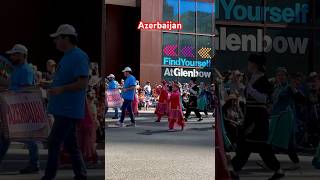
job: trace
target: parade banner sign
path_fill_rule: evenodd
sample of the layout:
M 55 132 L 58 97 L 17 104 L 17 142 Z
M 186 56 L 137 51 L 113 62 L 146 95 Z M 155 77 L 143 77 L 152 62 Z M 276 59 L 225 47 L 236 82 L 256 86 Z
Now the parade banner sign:
M 119 90 L 115 89 L 116 90 L 107 90 L 105 94 L 106 99 L 106 103 L 107 107 L 112 108 L 118 108 L 122 106 L 123 101 L 121 96 Z
M 47 139 L 48 135 L 48 122 L 46 113 L 41 93 L 40 91 L 32 91 L 28 92 L 21 92 L 17 93 L 11 92 L 0 93 L 1 105 L 1 119 L 7 123 L 8 130 L 8 134 L 10 139 L 15 141 L 34 140 L 43 140 Z

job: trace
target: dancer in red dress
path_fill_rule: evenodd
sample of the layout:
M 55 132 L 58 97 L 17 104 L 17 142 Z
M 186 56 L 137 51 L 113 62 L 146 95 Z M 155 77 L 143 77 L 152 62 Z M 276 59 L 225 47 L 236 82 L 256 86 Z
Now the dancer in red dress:
M 173 90 L 170 96 L 169 101 L 168 115 L 169 125 L 169 130 L 167 131 L 175 131 L 174 128 L 175 123 L 177 123 L 181 128 L 181 130 L 183 130 L 185 125 L 185 123 L 183 115 L 181 102 L 180 98 L 181 94 L 179 88 L 180 90 L 178 83 L 174 83 L 173 86 Z
M 162 85 L 161 89 L 158 90 L 161 91 L 157 94 L 160 94 L 158 103 L 156 108 L 155 113 L 158 117 L 158 119 L 154 122 L 160 122 L 160 121 L 162 117 L 163 116 L 167 114 L 168 108 L 168 94 L 167 83 L 164 79 L 162 82 Z

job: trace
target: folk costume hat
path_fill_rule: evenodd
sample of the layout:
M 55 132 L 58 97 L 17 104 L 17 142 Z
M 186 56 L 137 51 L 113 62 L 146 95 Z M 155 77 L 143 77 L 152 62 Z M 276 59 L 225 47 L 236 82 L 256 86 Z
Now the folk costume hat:
M 276 71 L 277 72 L 282 72 L 286 74 L 288 74 L 288 72 L 286 68 L 284 67 L 278 67 Z

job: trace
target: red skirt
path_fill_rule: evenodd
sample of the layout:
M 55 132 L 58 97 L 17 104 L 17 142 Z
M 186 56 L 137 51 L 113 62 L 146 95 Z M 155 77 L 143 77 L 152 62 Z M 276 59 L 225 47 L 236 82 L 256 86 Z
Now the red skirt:
M 185 125 L 185 121 L 183 115 L 182 109 L 181 108 L 177 109 L 171 109 L 169 108 L 168 114 L 168 118 L 169 122 L 173 122 L 178 124 L 179 126 L 184 127 Z
M 168 111 L 168 104 L 166 103 L 160 103 L 160 101 L 157 105 L 155 112 L 155 114 L 160 115 L 166 115 Z
M 168 114 L 168 119 L 176 120 L 178 121 L 182 120 L 184 121 L 183 113 L 181 108 L 179 109 L 170 109 L 169 107 Z

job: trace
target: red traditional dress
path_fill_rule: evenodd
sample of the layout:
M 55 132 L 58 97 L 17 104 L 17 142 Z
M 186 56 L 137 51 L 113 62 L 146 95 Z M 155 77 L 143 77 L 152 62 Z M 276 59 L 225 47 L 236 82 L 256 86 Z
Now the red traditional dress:
M 134 114 L 137 115 L 138 115 L 138 110 L 139 98 L 137 94 L 135 94 L 134 99 L 132 103 L 132 109 Z
M 175 91 L 171 93 L 169 100 L 168 116 L 169 124 L 169 129 L 174 129 L 175 122 L 176 123 L 183 129 L 185 125 L 185 123 L 183 115 L 181 103 L 180 98 L 180 93 L 179 91 Z
M 90 105 L 86 100 L 85 113 L 85 118 L 79 123 L 77 127 L 78 139 L 78 144 L 81 150 L 84 160 L 87 164 L 93 164 L 97 163 L 98 159 L 98 157 L 97 152 L 95 147 L 96 139 L 96 131 L 97 127 L 94 121 L 93 113 L 91 107 L 90 109 Z M 69 155 L 64 148 L 62 148 L 62 152 L 60 158 L 61 158 L 60 165 L 66 165 L 71 164 L 71 160 Z
M 161 116 L 166 115 L 168 110 L 168 92 L 166 86 L 164 86 L 158 91 L 160 91 L 159 95 L 160 93 L 159 99 L 155 112 L 156 115 Z
M 138 110 L 139 106 L 138 108 L 139 104 L 139 97 L 137 93 L 134 95 L 134 99 L 131 104 L 132 104 L 132 110 L 134 115 L 137 116 L 139 115 L 139 108 Z M 129 114 L 127 110 L 126 111 L 127 116 Z

